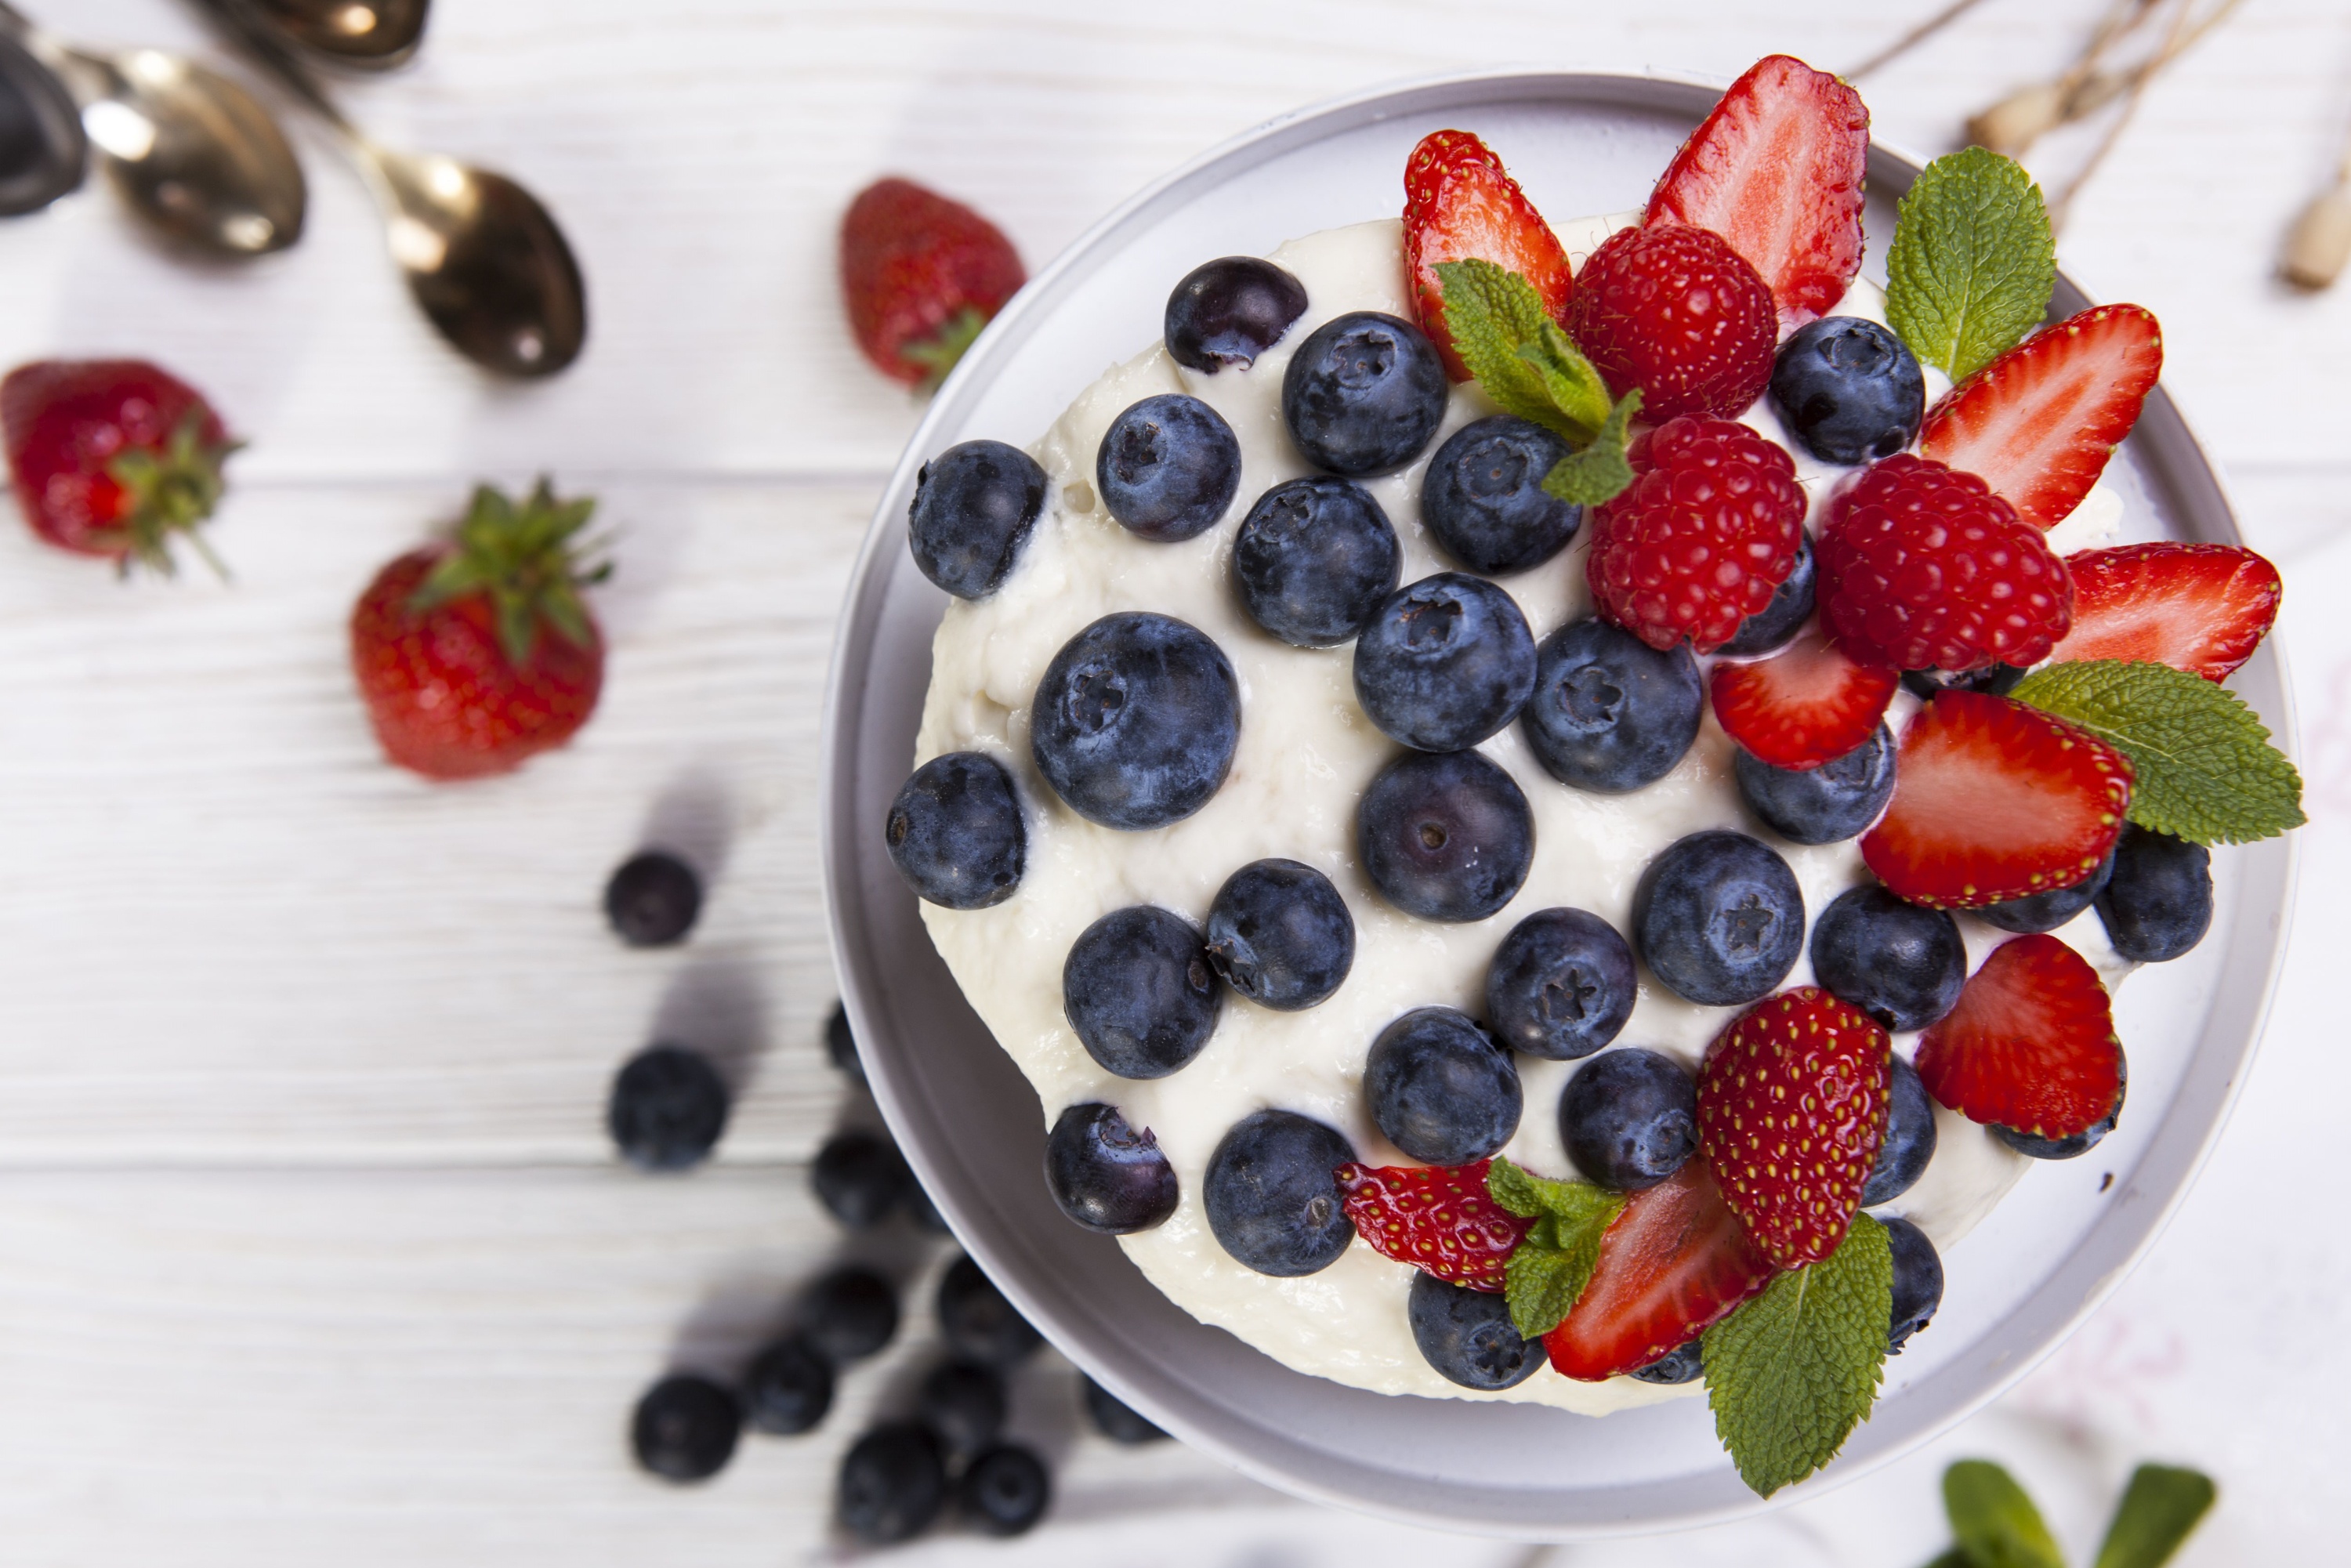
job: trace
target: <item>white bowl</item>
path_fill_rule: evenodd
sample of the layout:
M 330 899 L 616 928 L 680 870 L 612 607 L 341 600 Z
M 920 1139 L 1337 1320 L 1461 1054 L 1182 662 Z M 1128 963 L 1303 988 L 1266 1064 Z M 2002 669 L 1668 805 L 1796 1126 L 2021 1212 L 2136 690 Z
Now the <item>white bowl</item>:
M 2210 935 L 2189 957 L 2140 971 L 2120 993 L 2117 1021 L 2132 1059 L 2130 1103 L 2118 1130 L 2085 1158 L 2040 1166 L 1947 1259 L 1949 1289 L 1935 1324 L 1893 1361 L 1876 1412 L 1823 1474 L 1766 1502 L 1748 1492 L 1723 1456 L 1701 1398 L 1589 1419 L 1544 1407 L 1379 1396 L 1294 1372 L 1173 1306 L 1104 1239 L 1063 1219 L 1040 1175 L 1049 1112 L 962 998 L 881 845 L 883 814 L 908 773 L 944 596 L 914 568 L 904 523 L 919 465 L 948 444 L 983 435 L 1026 445 L 1108 364 L 1154 340 L 1172 283 L 1203 260 L 1399 211 L 1405 153 L 1424 133 L 1458 123 L 1496 142 L 1539 207 L 1559 217 L 1636 207 L 1718 89 L 1659 77 L 1511 72 L 1453 77 L 1370 92 L 1274 121 L 1207 154 L 1123 204 L 1043 271 L 994 323 L 933 402 L 884 492 L 851 589 L 831 671 L 825 729 L 824 866 L 837 963 L 870 1083 L 907 1157 L 965 1245 L 1043 1333 L 1108 1387 L 1186 1441 L 1294 1494 L 1430 1526 L 1550 1540 L 1650 1531 L 1749 1514 L 1862 1474 L 1944 1431 L 2019 1378 L 2095 1307 L 2151 1243 L 2206 1156 L 2248 1069 L 2281 959 L 2294 862 L 2291 838 L 2215 853 L 2218 909 Z M 2126 496 L 2130 538 L 2239 538 L 2220 480 L 2168 396 L 2158 389 L 2108 473 Z M 1895 197 L 1908 187 L 1917 162 L 1878 146 L 1870 152 L 1869 268 L 1880 277 Z M 2290 750 L 2294 731 L 2274 639 L 2234 683 Z M 2088 301 L 2061 277 L 2055 305 L 2069 313 Z

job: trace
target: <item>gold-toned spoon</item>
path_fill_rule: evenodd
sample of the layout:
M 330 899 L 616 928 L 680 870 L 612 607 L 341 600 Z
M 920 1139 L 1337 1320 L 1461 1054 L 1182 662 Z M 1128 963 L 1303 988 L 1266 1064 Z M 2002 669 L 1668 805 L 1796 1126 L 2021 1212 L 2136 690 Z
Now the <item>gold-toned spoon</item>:
M 369 70 L 390 69 L 404 63 L 413 56 L 423 37 L 430 0 L 248 0 L 254 15 L 308 54 L 332 64 Z

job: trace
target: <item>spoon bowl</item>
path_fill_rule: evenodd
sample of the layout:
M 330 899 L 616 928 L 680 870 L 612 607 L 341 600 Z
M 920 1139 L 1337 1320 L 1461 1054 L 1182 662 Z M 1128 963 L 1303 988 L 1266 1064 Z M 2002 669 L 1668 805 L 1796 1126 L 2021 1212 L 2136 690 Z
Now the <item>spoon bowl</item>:
M 389 246 L 420 307 L 444 337 L 469 359 L 498 373 L 526 379 L 555 374 L 577 359 L 586 337 L 585 287 L 574 256 L 550 214 L 528 191 L 506 177 L 437 154 L 414 154 L 372 147 L 371 161 L 383 190 Z
M 391 69 L 407 62 L 421 43 L 429 10 L 429 0 L 249 0 L 255 15 L 308 54 L 333 64 L 368 70 Z
M 80 186 L 88 162 L 88 139 L 73 97 L 54 72 L 13 36 L 0 29 L 0 217 L 37 211 Z
M 251 256 L 283 249 L 299 240 L 307 213 L 307 185 L 299 164 L 274 118 L 247 90 L 224 76 L 180 57 L 143 48 L 106 57 L 75 50 L 66 59 L 84 103 L 80 121 L 103 154 L 109 179 L 131 209 L 166 238 L 184 246 L 235 256 Z

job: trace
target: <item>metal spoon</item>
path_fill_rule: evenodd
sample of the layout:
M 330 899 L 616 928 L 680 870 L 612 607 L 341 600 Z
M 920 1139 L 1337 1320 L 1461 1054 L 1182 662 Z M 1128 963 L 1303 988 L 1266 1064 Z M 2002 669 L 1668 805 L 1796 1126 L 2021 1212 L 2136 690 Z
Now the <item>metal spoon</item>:
M 405 63 L 415 52 L 424 30 L 430 0 L 251 0 L 251 8 L 258 17 L 303 49 L 333 64 L 371 70 L 390 69 Z
M 0 27 L 0 215 L 16 215 L 39 210 L 80 185 L 88 160 L 88 141 L 72 97 L 53 71 L 5 29 Z

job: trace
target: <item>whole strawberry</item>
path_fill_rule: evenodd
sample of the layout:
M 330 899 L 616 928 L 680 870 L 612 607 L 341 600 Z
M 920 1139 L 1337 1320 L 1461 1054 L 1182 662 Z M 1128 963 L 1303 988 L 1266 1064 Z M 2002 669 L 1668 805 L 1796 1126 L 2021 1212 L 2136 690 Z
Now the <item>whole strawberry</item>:
M 224 490 L 221 463 L 236 446 L 203 395 L 164 370 L 141 361 L 42 361 L 22 365 L 0 381 L 0 428 L 5 430 L 12 482 L 28 524 L 38 538 L 65 549 L 114 559 L 125 571 L 135 562 L 171 575 L 175 567 L 169 545 L 172 535 L 184 533 L 199 553 L 208 555 L 194 530 L 214 510 Z
M 1685 414 L 1735 418 L 1761 394 L 1773 371 L 1779 318 L 1771 290 L 1750 264 L 1710 231 L 1668 222 L 1618 232 L 1598 246 L 1579 274 L 1566 312 L 1566 329 L 1617 398 L 1639 387 L 1644 418 L 1659 423 Z
M 1494 1293 L 1505 1290 L 1507 1260 L 1534 1222 L 1502 1208 L 1488 1190 L 1489 1159 L 1457 1167 L 1372 1167 L 1354 1162 L 1336 1167 L 1346 1212 L 1360 1237 L 1383 1256 L 1407 1263 L 1448 1282 Z
M 432 779 L 456 779 L 506 772 L 537 753 L 563 745 L 591 716 L 601 686 L 603 640 L 580 589 L 603 577 L 606 568 L 582 569 L 578 538 L 594 508 L 592 500 L 559 501 L 544 479 L 520 505 L 488 486 L 476 489 L 467 515 L 451 538 L 403 555 L 380 570 L 354 608 L 350 627 L 353 667 L 377 737 L 391 761 Z
M 843 218 L 840 242 L 841 279 L 850 324 L 862 352 L 884 375 L 926 391 L 935 386 L 1027 277 L 1019 257 L 1001 231 L 971 208 L 902 178 L 885 178 L 860 192 Z

